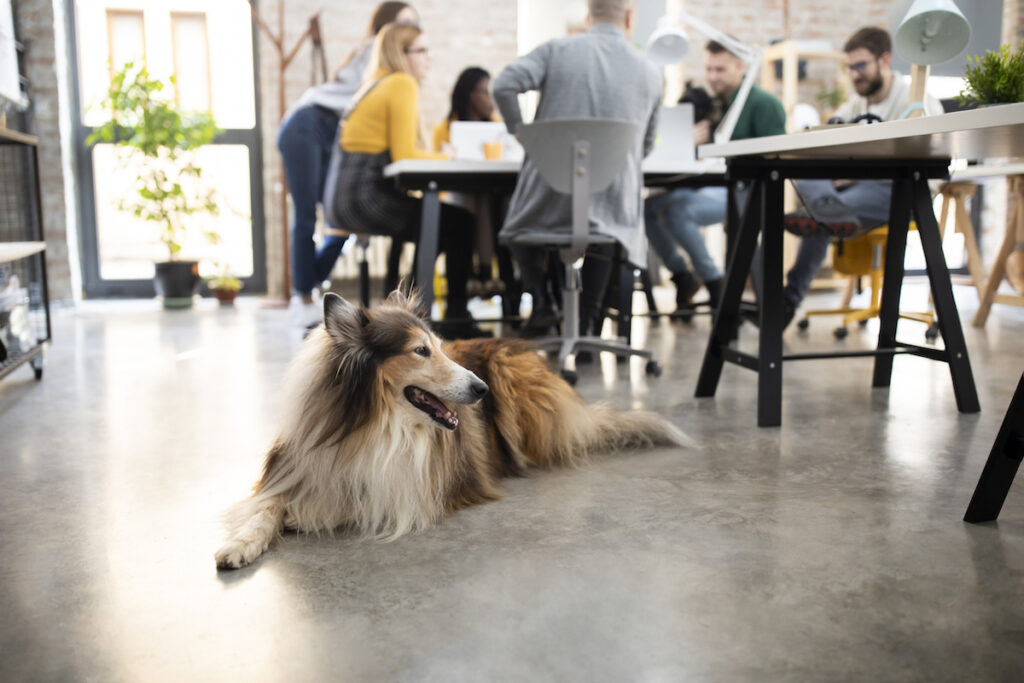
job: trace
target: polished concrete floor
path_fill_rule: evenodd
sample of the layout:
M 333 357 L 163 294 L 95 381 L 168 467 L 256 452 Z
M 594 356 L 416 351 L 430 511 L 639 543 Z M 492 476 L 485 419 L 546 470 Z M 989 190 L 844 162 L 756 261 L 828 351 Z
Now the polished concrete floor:
M 282 311 L 245 298 L 232 310 L 205 301 L 189 312 L 164 312 L 152 301 L 87 303 L 55 313 L 53 346 L 41 383 L 24 367 L 0 384 L 0 681 L 550 681 L 802 681 L 819 680 L 1024 681 L 1024 476 L 1015 484 L 998 523 L 966 526 L 963 513 L 1024 365 L 1024 310 L 996 305 L 985 330 L 966 328 L 982 413 L 958 414 L 946 366 L 916 358 L 897 358 L 891 389 L 872 390 L 870 359 L 787 363 L 782 428 L 757 428 L 754 374 L 727 366 L 716 398 L 692 397 L 710 322 L 638 324 L 640 336 L 666 363 L 661 379 L 646 378 L 641 363 L 618 367 L 611 358 L 582 370 L 578 388 L 585 398 L 656 410 L 692 434 L 699 447 L 610 454 L 579 470 L 546 472 L 508 482 L 505 500 L 459 512 L 434 529 L 387 544 L 289 535 L 249 569 L 218 574 L 212 557 L 222 538 L 217 516 L 251 486 L 275 429 L 281 374 L 299 344 Z M 832 349 L 831 323 L 818 319 L 807 332 L 788 330 L 787 350 Z M 838 344 L 852 348 L 871 346 L 875 323 Z M 971 290 L 956 288 L 965 322 L 978 303 Z M 918 342 L 924 326 L 904 322 L 900 336 Z M 745 326 L 740 344 L 753 348 L 757 332 Z M 904 299 L 924 298 L 912 285 Z

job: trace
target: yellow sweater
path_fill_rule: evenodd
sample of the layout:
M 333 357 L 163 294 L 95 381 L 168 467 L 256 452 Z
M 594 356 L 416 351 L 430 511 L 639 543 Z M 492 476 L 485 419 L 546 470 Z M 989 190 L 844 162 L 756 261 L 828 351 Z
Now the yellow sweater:
M 447 155 L 428 152 L 418 146 L 418 82 L 410 75 L 399 71 L 387 76 L 382 70 L 373 76 L 374 80 L 386 75 L 358 104 L 344 123 L 341 139 L 342 149 L 347 152 L 375 154 L 389 150 L 393 161 L 404 159 L 448 159 Z

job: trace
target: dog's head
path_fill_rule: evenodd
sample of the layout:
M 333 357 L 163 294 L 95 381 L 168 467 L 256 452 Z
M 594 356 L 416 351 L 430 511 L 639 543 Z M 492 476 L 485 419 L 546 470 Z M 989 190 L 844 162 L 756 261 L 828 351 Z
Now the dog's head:
M 383 398 L 413 418 L 454 431 L 459 423 L 456 405 L 477 403 L 488 391 L 488 386 L 472 372 L 451 360 L 442 349 L 441 342 L 418 314 L 420 304 L 419 299 L 396 290 L 378 307 L 371 310 L 352 304 L 331 292 L 324 297 L 324 327 L 338 355 L 338 379 L 350 382 L 348 390 L 354 393 L 350 405 L 359 414 L 359 401 L 368 403 L 373 399 L 368 393 L 377 390 L 384 394 Z

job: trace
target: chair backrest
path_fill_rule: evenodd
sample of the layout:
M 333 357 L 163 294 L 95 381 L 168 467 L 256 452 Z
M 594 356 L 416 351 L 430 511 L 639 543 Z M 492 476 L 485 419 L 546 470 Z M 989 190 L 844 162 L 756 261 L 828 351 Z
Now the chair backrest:
M 550 186 L 558 192 L 571 195 L 572 211 L 572 226 L 569 243 L 563 254 L 563 261 L 573 261 L 583 254 L 588 243 L 589 229 L 588 207 L 591 195 L 605 190 L 621 172 L 627 160 L 629 152 L 636 147 L 638 126 L 633 122 L 605 119 L 559 119 L 542 121 L 520 126 L 517 132 L 527 157 Z
M 605 190 L 620 173 L 627 159 L 629 151 L 635 148 L 639 128 L 634 122 L 606 119 L 559 119 L 541 121 L 519 126 L 517 133 L 527 155 L 546 182 L 559 193 L 572 194 L 572 180 L 577 168 L 573 145 L 578 142 L 589 142 L 589 157 L 587 165 L 589 192 L 594 193 Z

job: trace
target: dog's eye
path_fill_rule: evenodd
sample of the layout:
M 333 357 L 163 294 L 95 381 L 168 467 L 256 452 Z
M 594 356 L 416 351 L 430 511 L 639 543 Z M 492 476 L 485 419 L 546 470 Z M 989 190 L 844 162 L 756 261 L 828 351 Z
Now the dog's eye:
M 422 345 L 415 348 L 414 351 L 417 355 L 424 357 L 430 357 L 430 349 Z

